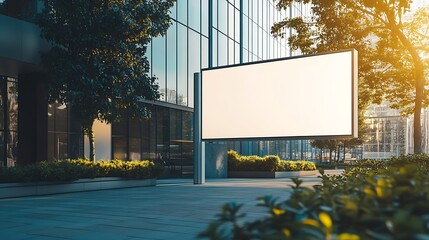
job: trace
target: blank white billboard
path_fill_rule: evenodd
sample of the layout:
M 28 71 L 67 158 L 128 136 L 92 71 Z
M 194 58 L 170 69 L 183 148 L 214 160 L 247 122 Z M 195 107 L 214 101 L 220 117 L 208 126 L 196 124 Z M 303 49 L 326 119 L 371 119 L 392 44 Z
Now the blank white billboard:
M 347 138 L 357 137 L 357 50 L 346 50 L 337 52 L 266 61 L 241 65 L 222 67 L 202 70 L 201 90 L 202 132 L 202 140 L 254 139 L 291 138 Z

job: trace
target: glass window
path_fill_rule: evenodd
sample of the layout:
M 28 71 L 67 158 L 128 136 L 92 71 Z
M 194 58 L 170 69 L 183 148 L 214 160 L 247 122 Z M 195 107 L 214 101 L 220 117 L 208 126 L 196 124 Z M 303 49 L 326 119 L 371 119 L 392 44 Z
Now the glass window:
M 140 138 L 130 138 L 129 141 L 129 152 L 130 150 L 129 156 L 129 160 L 141 160 L 141 142 Z
M 219 66 L 222 66 L 227 65 L 227 60 L 228 54 L 227 56 L 228 48 L 228 38 L 223 34 L 219 32 L 218 39 L 219 39 L 218 52 L 218 62 Z
M 193 29 L 199 32 L 200 32 L 200 0 L 190 0 L 188 3 L 188 7 L 189 17 L 188 26 Z
M 251 50 L 251 51 L 253 54 L 257 54 L 258 48 L 258 39 L 259 41 L 258 34 L 258 29 L 257 25 L 253 22 L 252 23 L 252 28 L 253 26 L 252 32 L 252 36 L 251 36 L 252 38 L 253 46 Z
M 13 131 L 11 131 L 10 133 L 9 131 L 7 142 L 7 166 L 15 166 L 18 152 L 18 136 L 17 132 Z
M 213 31 L 212 51 L 212 63 L 213 67 L 219 66 L 218 65 L 218 31 L 214 30 Z
M 202 26 L 201 27 L 201 33 L 206 36 L 208 36 L 208 31 L 209 27 L 208 25 L 209 11 L 208 7 L 209 9 L 208 2 L 210 2 L 206 0 L 202 0 L 201 3 L 201 18 L 202 16 L 201 22 Z
M 83 145 L 83 138 L 81 134 L 69 134 L 69 158 L 75 159 L 80 157 L 83 156 L 83 151 L 82 153 Z
M 153 39 L 152 44 L 152 75 L 156 77 L 157 77 L 157 82 L 159 86 L 159 91 L 161 95 L 160 99 L 161 101 L 165 101 L 166 93 L 166 87 L 165 80 L 166 80 L 165 76 L 166 68 L 165 64 L 166 60 L 165 41 L 165 37 L 158 37 Z
M 10 167 L 12 167 L 6 164 L 9 164 L 5 161 L 4 150 L 5 152 L 4 135 L 4 131 L 0 131 L 0 167 L 5 166 Z
M 7 101 L 8 106 L 8 110 L 9 120 L 8 118 L 9 125 L 9 129 L 12 130 L 17 130 L 18 128 L 18 87 L 17 82 L 13 81 L 8 81 L 7 83 L 8 99 L 8 103 Z M 7 79 L 10 80 L 10 79 L 11 78 Z
M 243 43 L 242 43 L 244 48 L 247 49 L 249 49 L 249 31 L 248 26 L 249 20 L 248 18 L 244 16 L 243 19 Z
M 235 10 L 235 33 L 234 37 L 235 41 L 239 42 L 240 40 L 240 12 L 237 10 Z
M 3 130 L 4 130 L 4 119 L 5 109 L 7 101 L 7 97 L 6 82 L 6 77 L 0 76 L 0 129 Z
M 218 0 L 219 3 L 218 8 L 218 20 L 219 24 L 218 27 L 219 31 L 220 31 L 226 34 L 227 33 L 228 33 L 227 29 L 228 11 L 228 5 L 226 1 L 227 0 Z
M 55 139 L 55 143 L 54 143 L 56 147 L 56 152 L 57 154 L 56 159 L 65 159 L 69 158 L 68 153 L 68 143 L 67 134 L 63 133 L 57 133 Z
M 67 109 L 65 105 L 55 104 L 54 103 L 55 111 L 55 131 L 63 132 L 67 132 L 68 128 L 67 126 L 68 124 L 68 113 Z
M 156 131 L 156 151 L 158 155 L 158 157 L 165 156 L 163 157 L 168 157 L 169 147 L 169 139 L 170 135 L 169 130 L 169 112 L 167 108 L 159 107 L 157 107 L 157 115 L 156 124 L 157 122 Z
M 200 35 L 197 33 L 191 30 L 189 30 L 189 40 L 188 45 L 189 43 L 188 50 L 189 48 L 188 61 L 188 78 L 189 76 L 188 83 L 188 105 L 189 107 L 193 107 L 194 99 L 193 101 L 194 89 L 193 90 L 194 82 L 194 73 L 200 72 L 200 51 L 201 53 L 200 46 Z
M 243 61 L 244 63 L 249 62 L 249 55 L 248 57 L 249 54 L 247 50 L 245 48 L 243 51 Z
M 177 0 L 177 20 L 185 25 L 187 25 L 187 0 Z
M 174 19 L 177 20 L 177 0 L 176 2 L 175 0 L 174 5 L 170 10 L 170 12 L 169 16 Z
M 48 107 L 48 131 L 54 131 L 54 108 L 52 104 L 49 104 Z M 0 121 L 2 122 L 3 116 L 0 116 L 1 117 Z M 3 129 L 3 125 L 2 127 L 0 129 Z M 1 111 L 0 111 L 1 114 L 3 112 Z
M 201 58 L 202 67 L 200 68 L 208 68 L 208 58 L 209 54 L 208 49 L 208 38 L 202 36 L 201 38 L 202 44 L 201 48 L 202 54 L 201 53 L 202 59 Z
M 55 151 L 55 133 L 48 133 L 48 160 L 52 160 L 56 158 Z M 2 137 L 1 139 L 3 139 Z
M 129 119 L 129 135 L 130 137 L 134 137 L 139 138 L 141 133 L 141 122 L 137 119 Z
M 112 135 L 117 136 L 126 136 L 127 132 L 127 118 L 123 116 L 116 122 L 112 123 Z
M 240 48 L 238 43 L 235 43 L 235 63 L 238 64 L 240 63 Z
M 234 56 L 235 52 L 234 47 L 234 41 L 230 39 L 229 38 L 228 47 L 229 48 L 228 55 L 228 64 L 234 64 L 235 59 Z
M 173 23 L 170 27 L 167 32 L 167 80 L 166 101 L 172 103 L 176 103 L 177 97 L 177 78 L 176 69 L 177 71 L 176 65 L 177 61 L 176 60 L 177 54 L 176 50 L 177 38 L 177 24 L 178 23 L 174 22 Z
M 192 176 L 193 156 L 192 132 L 193 132 L 192 126 L 193 122 L 193 113 L 189 112 L 183 112 L 182 115 L 182 127 L 183 125 L 182 132 L 183 139 L 182 144 L 182 175 L 185 175 Z
M 178 79 L 178 84 L 177 88 L 178 94 L 177 104 L 186 106 L 188 102 L 187 98 L 189 97 L 187 92 L 188 86 L 187 79 L 188 81 L 187 68 L 188 70 L 187 63 L 188 59 L 187 52 L 187 28 L 179 24 L 178 27 L 177 51 L 178 57 L 177 55 L 178 63 L 177 61 Z
M 218 27 L 218 10 L 217 12 L 218 6 L 218 0 L 212 0 L 212 8 L 213 10 L 212 15 L 213 27 L 216 28 Z
M 249 6 L 249 2 L 248 1 L 250 0 L 242 0 L 243 4 L 243 8 L 242 10 L 244 14 L 244 15 L 248 15 Z
M 233 6 L 234 5 L 228 4 L 228 32 L 228 37 L 233 38 L 234 38 L 234 25 L 235 27 L 234 20 L 234 14 L 235 10 Z
M 113 156 L 113 159 L 126 160 L 127 160 L 127 139 L 124 137 L 112 137 Z

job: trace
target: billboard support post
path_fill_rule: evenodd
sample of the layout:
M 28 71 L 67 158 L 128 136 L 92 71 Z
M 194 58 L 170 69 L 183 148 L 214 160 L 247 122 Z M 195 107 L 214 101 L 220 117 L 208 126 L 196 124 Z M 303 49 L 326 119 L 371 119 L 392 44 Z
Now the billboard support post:
M 194 132 L 193 140 L 194 156 L 194 166 L 193 170 L 194 180 L 194 184 L 201 184 L 205 183 L 205 145 L 201 138 L 201 119 L 202 121 L 201 114 L 201 82 L 200 73 L 194 73 Z

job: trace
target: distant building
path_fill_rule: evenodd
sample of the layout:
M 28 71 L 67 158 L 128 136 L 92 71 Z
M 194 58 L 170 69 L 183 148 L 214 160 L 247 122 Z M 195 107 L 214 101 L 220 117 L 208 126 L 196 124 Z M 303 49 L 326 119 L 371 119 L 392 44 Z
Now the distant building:
M 366 112 L 366 122 L 368 129 L 368 139 L 363 148 L 363 158 L 372 159 L 383 159 L 404 154 L 413 153 L 414 144 L 413 137 L 413 116 L 407 117 L 401 116 L 399 110 L 392 109 L 389 107 L 389 103 L 383 103 L 380 105 L 372 105 Z M 429 108 L 422 110 L 421 122 L 422 130 L 422 148 L 423 152 L 429 153 Z

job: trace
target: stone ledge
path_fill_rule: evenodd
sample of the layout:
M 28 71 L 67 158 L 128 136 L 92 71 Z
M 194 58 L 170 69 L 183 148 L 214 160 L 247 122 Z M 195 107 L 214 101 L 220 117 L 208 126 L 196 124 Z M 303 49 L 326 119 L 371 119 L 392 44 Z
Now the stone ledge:
M 253 171 L 229 171 L 228 173 L 228 177 L 231 178 L 287 178 L 305 176 L 316 176 L 318 172 L 317 170 L 312 170 L 314 171 L 297 171 L 277 172 Z
M 126 180 L 121 178 L 111 177 L 105 177 L 107 178 L 85 179 L 81 179 L 72 182 L 58 183 L 59 182 L 53 183 L 42 182 L 34 183 L 12 183 L 0 184 L 0 199 L 5 198 L 9 198 L 31 196 L 35 196 L 55 194 L 91 191 L 123 188 L 137 187 L 154 186 L 156 185 L 156 179 L 130 180 Z

